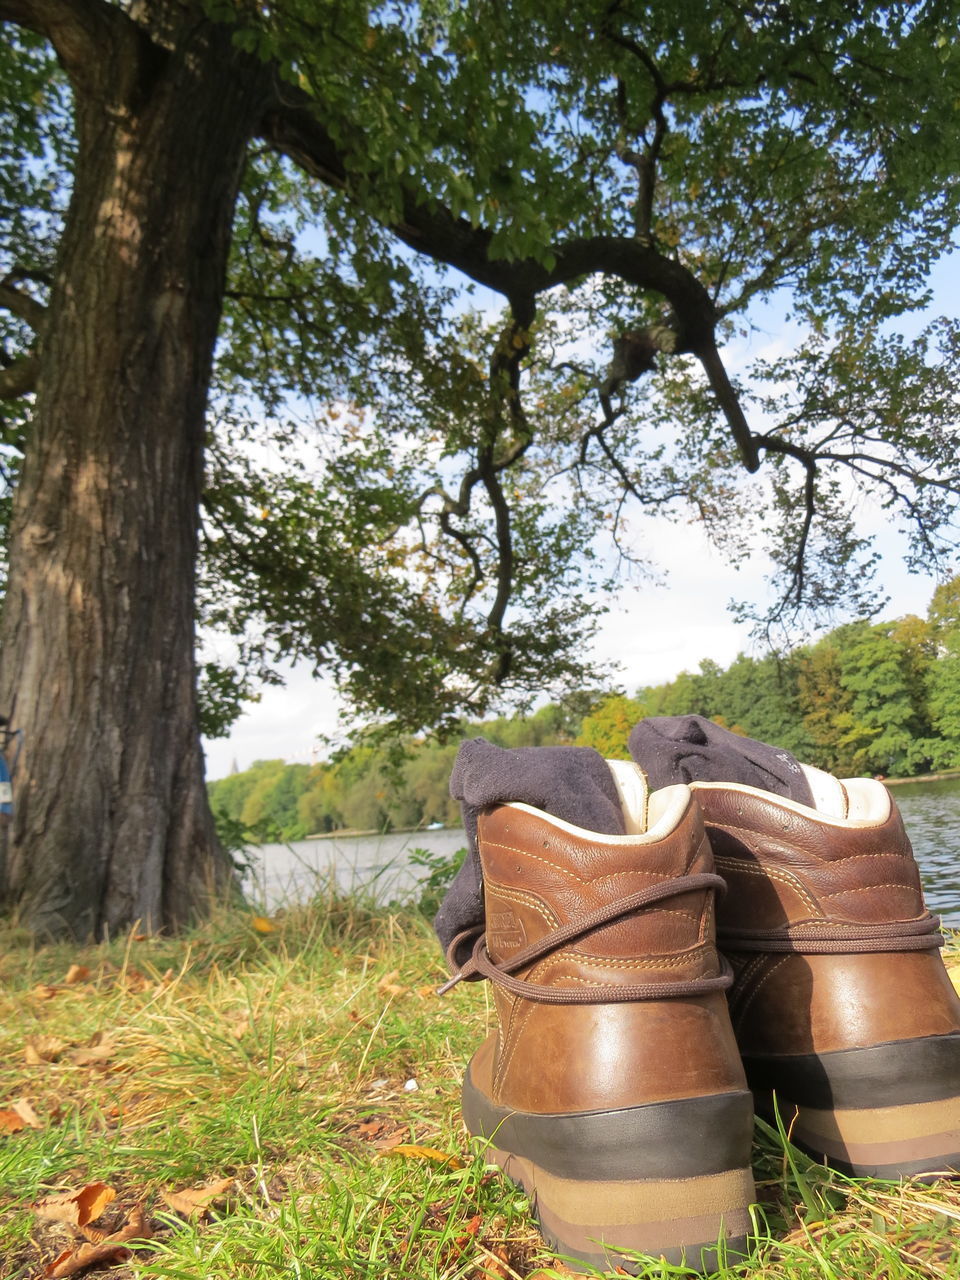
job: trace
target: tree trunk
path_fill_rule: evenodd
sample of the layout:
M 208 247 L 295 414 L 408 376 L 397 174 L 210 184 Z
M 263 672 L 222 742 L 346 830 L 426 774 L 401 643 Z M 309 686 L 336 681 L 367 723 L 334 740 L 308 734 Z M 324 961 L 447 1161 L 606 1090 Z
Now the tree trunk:
M 229 31 L 208 23 L 187 9 L 172 9 L 183 29 L 155 42 L 116 10 L 124 39 L 105 40 L 97 66 L 75 81 L 80 155 L 51 304 L 29 446 L 15 503 L 7 595 L 0 634 L 0 711 L 25 733 L 0 889 L 0 901 L 39 935 L 105 936 L 140 922 L 144 928 L 178 927 L 233 884 L 229 861 L 217 842 L 206 798 L 197 722 L 194 652 L 195 564 L 210 365 L 220 317 L 231 225 L 246 145 L 262 106 L 264 72 L 230 47 Z

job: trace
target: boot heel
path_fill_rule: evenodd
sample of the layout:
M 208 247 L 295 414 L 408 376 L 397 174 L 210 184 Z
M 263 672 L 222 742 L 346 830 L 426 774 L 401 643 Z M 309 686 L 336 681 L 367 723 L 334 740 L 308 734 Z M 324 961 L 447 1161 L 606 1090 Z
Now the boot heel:
M 899 1107 L 821 1110 L 799 1106 L 784 1100 L 778 1104 L 782 1121 L 793 1142 L 810 1155 L 851 1176 L 896 1180 L 917 1175 L 953 1175 L 960 1172 L 960 1097 L 938 1102 Z
M 795 1145 L 850 1176 L 895 1179 L 912 1176 L 960 1173 L 960 1035 L 951 1034 L 815 1055 L 745 1061 L 748 1079 L 754 1087 L 757 1112 L 773 1121 L 773 1088 L 781 1120 Z
M 638 1263 L 623 1251 L 650 1255 L 703 1272 L 715 1271 L 725 1258 L 738 1260 L 747 1254 L 751 1223 L 747 1206 L 755 1199 L 751 1169 L 738 1169 L 701 1177 L 661 1180 L 585 1181 L 558 1177 L 523 1157 L 490 1146 L 488 1157 L 529 1195 L 534 1216 L 548 1245 L 562 1256 L 606 1270 L 616 1267 L 636 1271 Z
M 623 1250 L 654 1255 L 695 1270 L 714 1271 L 724 1256 L 741 1256 L 746 1252 L 754 1190 L 750 1161 L 753 1109 L 751 1095 L 745 1091 L 646 1104 L 622 1110 L 542 1115 L 513 1111 L 495 1104 L 473 1085 L 468 1072 L 464 1085 L 463 1110 L 469 1132 L 488 1141 L 488 1157 L 527 1192 L 546 1241 L 560 1254 L 601 1268 L 632 1267 Z

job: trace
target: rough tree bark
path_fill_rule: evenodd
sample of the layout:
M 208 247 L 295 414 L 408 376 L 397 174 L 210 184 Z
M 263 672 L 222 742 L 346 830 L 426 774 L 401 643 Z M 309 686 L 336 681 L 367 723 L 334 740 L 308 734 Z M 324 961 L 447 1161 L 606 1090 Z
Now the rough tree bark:
M 217 842 L 206 800 L 197 724 L 194 661 L 194 580 L 209 370 L 219 321 L 234 205 L 248 139 L 263 108 L 266 74 L 231 48 L 228 31 L 172 6 L 175 26 L 148 34 L 119 10 L 96 4 L 9 0 L 0 11 L 50 36 L 74 86 L 79 147 L 75 183 L 42 345 L 32 433 L 13 516 L 9 581 L 0 637 L 0 708 L 24 734 L 14 822 L 8 832 L 0 900 L 39 935 L 103 936 L 142 921 L 147 928 L 179 925 L 232 880 L 229 861 Z

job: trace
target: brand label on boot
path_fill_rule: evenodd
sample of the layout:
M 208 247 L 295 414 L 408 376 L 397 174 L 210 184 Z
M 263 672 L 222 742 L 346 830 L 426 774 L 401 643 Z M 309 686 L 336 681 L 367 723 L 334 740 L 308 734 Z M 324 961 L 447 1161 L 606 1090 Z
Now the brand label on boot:
M 521 922 L 511 910 L 488 912 L 487 933 L 493 949 L 499 953 L 518 949 L 526 943 L 525 931 Z

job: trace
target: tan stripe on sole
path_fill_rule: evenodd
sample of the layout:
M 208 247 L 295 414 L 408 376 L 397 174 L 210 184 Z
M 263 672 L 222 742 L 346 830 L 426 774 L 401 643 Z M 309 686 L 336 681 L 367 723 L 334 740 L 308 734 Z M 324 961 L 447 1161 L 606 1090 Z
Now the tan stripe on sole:
M 707 1267 L 713 1271 L 717 1265 L 714 1260 L 720 1239 L 739 1242 L 738 1251 L 743 1248 L 751 1230 L 751 1219 L 746 1209 L 733 1210 L 719 1217 L 715 1214 L 692 1216 L 665 1223 L 643 1223 L 590 1226 L 568 1222 L 556 1215 L 542 1199 L 535 1197 L 535 1213 L 544 1234 L 556 1242 L 557 1251 L 591 1258 L 605 1252 L 609 1263 L 617 1263 L 617 1254 L 626 1251 L 656 1255 L 683 1252 L 690 1267 L 699 1268 L 702 1252 L 712 1255 Z
M 960 1098 L 955 1098 L 892 1107 L 830 1110 L 796 1106 L 784 1099 L 779 1104 L 783 1123 L 794 1140 L 831 1158 L 862 1166 L 888 1166 L 947 1158 L 951 1167 L 956 1164 L 960 1146 Z
M 543 1204 L 566 1223 L 592 1227 L 611 1227 L 656 1223 L 676 1224 L 678 1220 L 710 1218 L 715 1221 L 732 1213 L 743 1213 L 756 1196 L 751 1169 L 739 1169 L 706 1176 L 675 1180 L 585 1181 L 563 1178 L 545 1171 L 522 1157 L 490 1147 L 490 1154 L 508 1175 L 520 1183 Z

